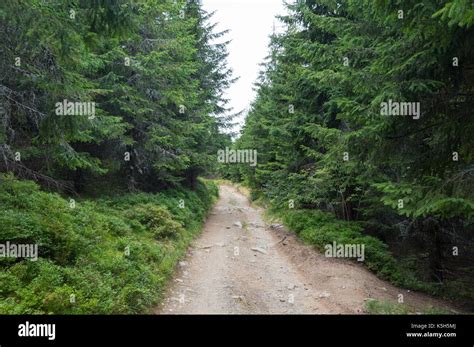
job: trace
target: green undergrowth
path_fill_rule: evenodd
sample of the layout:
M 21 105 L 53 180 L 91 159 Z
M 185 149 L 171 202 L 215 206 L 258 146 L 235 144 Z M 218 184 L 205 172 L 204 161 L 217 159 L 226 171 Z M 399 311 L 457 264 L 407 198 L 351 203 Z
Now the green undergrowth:
M 372 314 L 383 314 L 387 315 L 400 314 L 435 314 L 433 315 L 442 314 L 451 314 L 454 313 L 442 308 L 432 307 L 427 308 L 421 311 L 418 311 L 408 305 L 400 303 L 396 303 L 388 301 L 368 300 L 365 304 L 365 312 Z
M 325 245 L 336 243 L 337 244 L 357 244 L 364 245 L 365 258 L 363 262 L 365 266 L 379 277 L 396 285 L 433 294 L 436 294 L 436 288 L 429 283 L 425 283 L 417 280 L 413 274 L 405 270 L 390 252 L 387 245 L 377 238 L 368 235 L 364 235 L 362 226 L 356 222 L 338 220 L 333 214 L 317 210 L 303 209 L 270 209 L 269 215 L 280 219 L 284 225 L 294 232 L 306 243 L 314 246 L 315 248 L 324 253 L 325 249 Z
M 178 259 L 183 256 L 189 243 L 201 229 L 204 220 L 217 195 L 217 186 L 209 181 L 201 181 L 194 192 L 183 188 L 164 191 L 156 194 L 141 193 L 116 196 L 104 199 L 77 200 L 75 204 L 55 193 L 43 192 L 34 182 L 17 180 L 10 176 L 3 176 L 0 185 L 0 243 L 38 244 L 39 259 L 35 261 L 15 258 L 0 258 L 0 314 L 133 314 L 149 312 L 158 301 Z

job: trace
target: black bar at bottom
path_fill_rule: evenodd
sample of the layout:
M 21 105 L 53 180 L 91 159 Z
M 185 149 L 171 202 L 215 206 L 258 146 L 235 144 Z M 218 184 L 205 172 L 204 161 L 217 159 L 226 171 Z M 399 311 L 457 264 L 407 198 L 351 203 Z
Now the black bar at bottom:
M 0 316 L 0 347 L 32 345 L 37 346 L 53 346 L 90 345 L 100 343 L 106 346 L 113 344 L 148 345 L 167 345 L 187 339 L 200 344 L 216 343 L 223 345 L 241 343 L 253 345 L 257 342 L 265 342 L 265 346 L 275 341 L 280 345 L 286 340 L 292 347 L 299 343 L 310 344 L 314 346 L 345 343 L 353 345 L 376 343 L 380 346 L 415 345 L 459 346 L 474 346 L 474 320 L 472 315 L 418 315 L 402 316 L 362 315 L 291 315 L 287 316 L 269 315 L 211 315 L 199 316 L 193 315 L 175 316 L 171 315 L 159 316 L 30 316 Z M 52 325 L 54 323 L 54 340 Z

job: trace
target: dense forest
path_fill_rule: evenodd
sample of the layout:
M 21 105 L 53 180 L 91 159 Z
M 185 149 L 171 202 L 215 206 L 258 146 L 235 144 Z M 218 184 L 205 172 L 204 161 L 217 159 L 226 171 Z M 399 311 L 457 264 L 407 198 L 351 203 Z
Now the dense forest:
M 285 32 L 273 35 L 268 56 L 257 84 L 258 96 L 253 103 L 240 138 L 236 142 L 236 148 L 258 150 L 258 167 L 242 165 L 225 170 L 227 177 L 246 182 L 253 190 L 254 198 L 265 199 L 280 217 L 306 241 L 320 247 L 333 241 L 367 244 L 367 266 L 384 278 L 403 286 L 441 295 L 474 307 L 474 246 L 473 242 L 474 192 L 474 118 L 474 7 L 469 0 L 377 1 L 352 0 L 346 1 L 307 0 L 288 5 L 289 14 L 279 19 L 287 26 Z
M 106 183 L 119 187 L 154 190 L 185 181 L 190 186 L 211 164 L 223 138 L 218 129 L 225 124 L 226 101 L 221 94 L 231 81 L 231 71 L 225 66 L 226 44 L 211 45 L 211 41 L 223 33 L 213 33 L 213 25 L 209 23 L 209 14 L 203 13 L 197 2 L 172 3 L 163 1 L 130 2 L 126 1 L 11 1 L 2 2 L 1 14 L 2 54 L 1 67 L 2 125 L 0 133 L 2 171 L 8 170 L 23 178 L 35 179 L 43 184 L 80 193 Z M 74 107 L 77 102 L 94 104 L 93 114 L 61 114 L 61 109 L 77 111 Z
M 226 64 L 226 42 L 214 43 L 226 32 L 215 32 L 211 17 L 196 1 L 123 1 L 6 0 L 0 3 L 0 173 L 0 240 L 2 244 L 38 244 L 40 258 L 35 262 L 12 258 L 0 258 L 0 313 L 119 313 L 142 312 L 158 299 L 157 294 L 193 234 L 198 231 L 216 193 L 215 185 L 198 181 L 198 176 L 211 172 L 216 165 L 215 154 L 230 137 L 220 130 L 227 126 L 232 117 L 223 93 L 232 81 L 232 73 Z
M 268 55 L 255 86 L 256 94 L 239 136 L 231 132 L 237 114 L 229 106 L 225 91 L 236 80 L 227 62 L 228 46 L 226 31 L 218 32 L 213 18 L 197 0 L 1 0 L 0 9 L 0 248 L 0 314 L 112 314 L 149 313 L 159 301 L 176 265 L 200 230 L 219 192 L 214 177 L 226 178 L 250 188 L 252 200 L 267 206 L 272 217 L 277 218 L 305 242 L 324 252 L 325 244 L 365 244 L 365 266 L 381 278 L 403 288 L 428 293 L 455 303 L 467 311 L 474 311 L 474 6 L 471 0 L 299 0 L 286 3 L 288 14 L 278 17 L 285 31 L 271 35 Z M 222 163 L 217 153 L 228 148 L 258 152 L 254 165 Z M 34 261 L 3 254 L 10 244 L 38 246 Z

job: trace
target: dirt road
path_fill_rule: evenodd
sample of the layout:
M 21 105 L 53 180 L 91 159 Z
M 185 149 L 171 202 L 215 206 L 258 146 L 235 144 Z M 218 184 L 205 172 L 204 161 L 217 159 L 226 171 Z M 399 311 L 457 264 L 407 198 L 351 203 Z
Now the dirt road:
M 202 234 L 189 249 L 186 259 L 182 261 L 164 300 L 156 310 L 157 314 L 277 314 L 281 313 L 298 314 L 325 314 L 364 313 L 364 302 L 371 299 L 397 301 L 399 293 L 403 295 L 404 302 L 418 310 L 432 306 L 448 308 L 444 304 L 424 295 L 397 288 L 379 279 L 360 264 L 347 260 L 328 258 L 308 246 L 302 244 L 295 236 L 278 225 L 267 226 L 262 219 L 262 209 L 251 205 L 246 196 L 233 186 L 223 185 L 220 188 L 220 198 L 206 224 Z

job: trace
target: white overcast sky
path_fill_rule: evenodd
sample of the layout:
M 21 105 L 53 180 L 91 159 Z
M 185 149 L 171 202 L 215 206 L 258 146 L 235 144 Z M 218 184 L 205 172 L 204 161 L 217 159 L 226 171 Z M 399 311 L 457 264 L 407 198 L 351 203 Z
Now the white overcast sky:
M 286 13 L 282 0 L 202 0 L 204 10 L 215 13 L 211 21 L 219 23 L 214 30 L 219 31 L 229 29 L 230 31 L 223 39 L 232 41 L 228 46 L 229 55 L 228 62 L 233 71 L 235 77 L 240 77 L 238 81 L 233 84 L 226 95 L 230 100 L 229 106 L 233 107 L 235 112 L 242 110 L 247 110 L 255 95 L 253 84 L 256 80 L 260 69 L 259 65 L 268 54 L 269 36 L 272 32 L 274 23 L 277 31 L 281 31 L 281 24 L 274 16 Z M 239 121 L 243 125 L 244 114 Z M 233 131 L 240 131 L 239 127 Z

